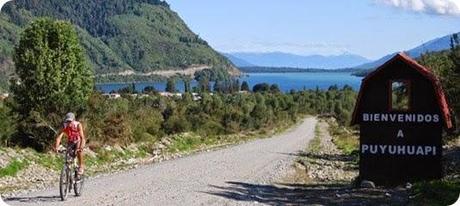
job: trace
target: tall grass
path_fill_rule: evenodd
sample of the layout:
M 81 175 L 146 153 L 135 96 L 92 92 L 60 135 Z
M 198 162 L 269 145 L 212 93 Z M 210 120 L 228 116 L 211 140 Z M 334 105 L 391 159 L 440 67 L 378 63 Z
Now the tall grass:
M 16 176 L 18 172 L 24 169 L 28 166 L 28 162 L 29 161 L 16 159 L 12 161 L 5 167 L 4 168 L 0 168 L 0 179 L 1 177 L 10 176 Z

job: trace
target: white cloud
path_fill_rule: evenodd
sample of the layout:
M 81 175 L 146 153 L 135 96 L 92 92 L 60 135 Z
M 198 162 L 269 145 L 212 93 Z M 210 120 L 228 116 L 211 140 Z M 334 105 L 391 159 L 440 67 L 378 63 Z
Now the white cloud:
M 5 3 L 9 1 L 10 0 L 0 0 L 0 10 L 2 8 Z
M 392 6 L 403 9 L 410 10 L 417 12 L 421 12 L 433 14 L 442 15 L 460 16 L 460 0 L 376 0 L 376 1 Z

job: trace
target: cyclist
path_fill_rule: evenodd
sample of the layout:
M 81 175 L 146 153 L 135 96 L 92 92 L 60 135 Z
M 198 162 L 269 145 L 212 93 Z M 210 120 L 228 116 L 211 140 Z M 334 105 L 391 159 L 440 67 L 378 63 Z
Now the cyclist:
M 70 112 L 66 114 L 63 127 L 58 134 L 56 138 L 55 144 L 53 149 L 57 152 L 60 146 L 61 140 L 64 134 L 67 136 L 67 145 L 71 147 L 77 153 L 78 165 L 78 175 L 82 175 L 84 171 L 83 149 L 85 145 L 85 137 L 82 125 L 81 123 L 75 120 L 75 114 Z

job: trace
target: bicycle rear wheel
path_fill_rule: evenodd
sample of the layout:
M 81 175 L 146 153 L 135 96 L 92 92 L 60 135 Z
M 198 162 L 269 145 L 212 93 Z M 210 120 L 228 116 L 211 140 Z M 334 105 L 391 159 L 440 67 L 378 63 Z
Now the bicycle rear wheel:
M 67 198 L 68 189 L 70 185 L 70 177 L 68 168 L 65 165 L 61 171 L 60 178 L 60 182 L 59 186 L 60 190 L 60 196 L 62 201 L 65 201 Z

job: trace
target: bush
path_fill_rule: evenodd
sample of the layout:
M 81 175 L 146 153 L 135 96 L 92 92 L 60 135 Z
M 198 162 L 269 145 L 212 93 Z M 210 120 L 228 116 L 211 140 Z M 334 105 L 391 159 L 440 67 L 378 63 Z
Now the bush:
M 185 132 L 189 130 L 190 128 L 190 123 L 182 118 L 177 116 L 170 116 L 163 124 L 163 130 L 164 130 L 166 134 L 172 134 Z
M 126 113 L 120 112 L 116 112 L 109 114 L 109 115 L 104 121 L 103 131 L 104 143 L 113 144 L 118 143 L 116 144 L 121 144 L 126 145 L 133 141 L 133 136 L 131 126 L 127 120 L 128 120 L 128 116 Z
M 13 133 L 15 128 L 13 120 L 10 110 L 4 103 L 0 102 L 0 146 L 8 146 L 8 143 Z
M 460 180 L 434 180 L 427 182 L 420 182 L 415 184 L 412 190 L 412 195 L 416 198 L 411 201 L 416 205 L 437 205 L 441 206 L 454 204 L 459 197 L 460 191 Z
M 143 141 L 154 142 L 157 138 L 161 137 L 165 134 L 161 129 L 161 125 L 163 121 L 163 117 L 159 111 L 147 108 L 143 108 L 138 110 L 134 112 L 132 116 L 131 123 L 133 126 L 133 133 L 135 141 L 139 142 Z

